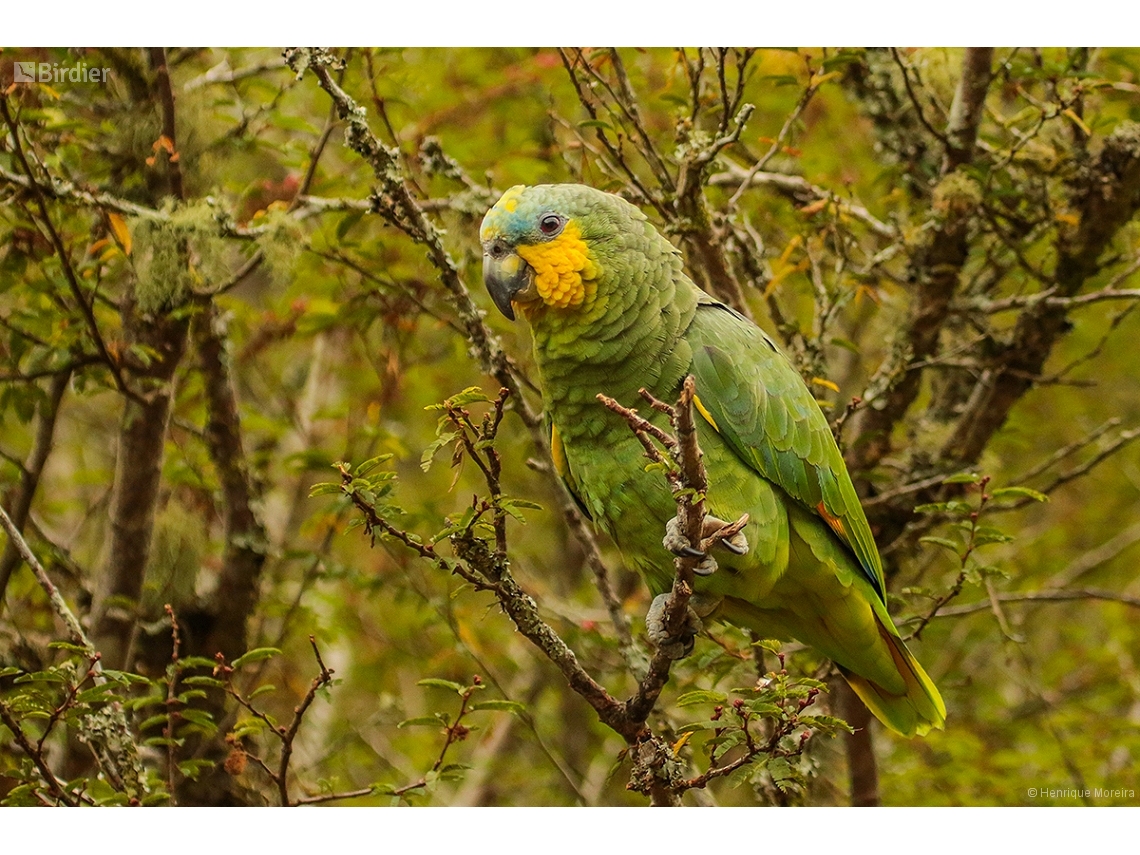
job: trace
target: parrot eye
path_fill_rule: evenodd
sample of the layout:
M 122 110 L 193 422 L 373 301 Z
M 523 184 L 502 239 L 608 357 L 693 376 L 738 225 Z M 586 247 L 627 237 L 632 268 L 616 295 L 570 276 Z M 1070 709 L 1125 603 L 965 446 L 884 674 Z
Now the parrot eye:
M 548 213 L 541 216 L 539 223 L 539 227 L 542 233 L 547 236 L 553 236 L 560 232 L 564 224 L 563 218 L 556 214 Z

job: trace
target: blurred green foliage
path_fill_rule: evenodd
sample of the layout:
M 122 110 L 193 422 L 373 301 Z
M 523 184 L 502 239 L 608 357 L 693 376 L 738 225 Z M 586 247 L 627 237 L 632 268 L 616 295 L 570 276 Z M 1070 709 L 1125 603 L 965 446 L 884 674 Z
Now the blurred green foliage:
M 167 602 L 194 641 L 193 615 L 212 595 L 225 539 L 219 468 L 204 439 L 208 395 L 193 345 L 178 367 L 168 432 L 136 659 L 96 692 L 81 654 L 51 644 L 62 635 L 32 574 L 14 569 L 0 616 L 0 699 L 37 740 L 52 720 L 45 755 L 63 780 L 82 779 L 93 802 L 124 800 L 76 756 L 84 715 L 119 696 L 134 718 L 155 801 L 166 795 L 168 755 L 191 780 L 206 769 L 180 751 L 194 739 L 229 733 L 226 773 L 268 802 L 276 789 L 264 769 L 233 754 L 251 752 L 276 769 L 278 744 L 263 729 L 289 722 L 317 674 L 310 634 L 334 678 L 316 694 L 296 737 L 289 779 L 293 799 L 351 792 L 361 804 L 637 805 L 624 744 L 513 627 L 491 597 L 381 536 L 371 548 L 347 495 L 336 493 L 334 464 L 386 456 L 399 490 L 368 498 L 389 503 L 396 525 L 425 539 L 456 528 L 484 484 L 432 407 L 471 386 L 493 399 L 500 385 L 482 374 L 425 249 L 366 209 L 375 180 L 367 163 L 342 144 L 343 128 L 311 74 L 296 78 L 273 49 L 176 49 L 169 52 L 186 204 L 166 203 L 167 220 L 86 203 L 62 188 L 47 205 L 113 356 L 153 357 L 124 330 L 123 301 L 136 300 L 139 315 L 201 311 L 185 294 L 218 292 L 248 468 L 270 544 L 248 626 L 249 647 L 281 652 L 242 666 L 232 685 L 265 719 L 228 697 L 225 717 L 195 716 L 199 690 L 223 691 L 211 651 L 192 651 L 172 666 Z M 1093 804 L 1133 804 L 1140 785 L 1140 631 L 1136 619 L 1140 446 L 1123 444 L 1115 455 L 1050 491 L 1048 503 L 994 490 L 981 532 L 966 518 L 979 491 L 930 512 L 942 522 L 927 540 L 888 553 L 895 614 L 905 636 L 960 579 L 960 592 L 913 644 L 948 703 L 947 730 L 909 741 L 874 731 L 884 804 L 1065 805 L 1079 800 L 1029 797 L 1029 788 L 1109 787 L 1134 793 Z M 486 320 L 524 376 L 533 377 L 525 331 L 500 317 L 480 287 L 479 220 L 498 192 L 516 183 L 581 181 L 609 190 L 629 190 L 598 154 L 596 133 L 555 50 L 413 48 L 342 51 L 341 85 L 363 107 L 375 136 L 398 149 L 407 182 L 435 222 Z M 89 610 L 106 556 L 109 503 L 123 400 L 67 290 L 64 270 L 41 224 L 7 128 L 0 155 L 0 480 L 10 493 L 31 453 L 52 373 L 72 372 L 25 534 L 74 609 Z M 983 191 L 1016 209 L 1023 189 L 1000 171 L 987 176 L 957 172 L 931 196 L 923 157 L 900 158 L 884 136 L 915 118 L 875 116 L 850 75 L 866 51 L 760 50 L 742 87 L 755 111 L 740 141 L 722 156 L 745 167 L 781 139 L 767 170 L 801 176 L 898 227 L 903 248 L 922 241 L 925 211 Z M 111 67 L 109 84 L 21 84 L 4 95 L 35 169 L 83 190 L 161 211 L 161 123 L 147 67 L 137 50 L 2 50 L 3 74 L 20 58 Z M 1135 347 L 1140 320 L 1131 303 L 1104 301 L 1081 307 L 1047 365 L 1073 370 L 1022 399 L 975 467 L 998 487 L 1051 485 L 1034 467 L 1111 420 L 1128 430 L 1140 424 Z M 999 161 L 1010 138 L 1025 141 L 1009 158 L 1056 189 L 1074 137 L 1096 143 L 1126 120 L 1140 121 L 1140 51 L 1099 49 L 1079 75 L 1061 50 L 1003 50 L 979 139 Z M 585 667 L 620 698 L 635 688 L 580 546 L 565 525 L 548 463 L 510 404 L 495 445 L 503 461 L 503 493 L 518 500 L 506 521 L 511 570 Z M 837 729 L 836 678 L 812 651 L 785 644 L 780 659 L 733 628 L 716 627 L 675 670 L 650 724 L 671 739 L 695 775 L 744 731 L 721 732 L 735 695 L 770 712 L 772 687 L 747 698 L 741 688 L 794 676 L 784 700 L 809 692 L 822 730 Z M 837 278 L 836 324 L 822 343 L 820 402 L 836 416 L 882 364 L 910 299 L 903 254 Z M 810 333 L 820 292 L 812 280 L 838 212 L 760 186 L 745 193 L 739 214 L 757 234 L 757 257 L 791 327 Z M 799 749 L 693 793 L 693 803 L 848 803 L 844 741 L 821 733 Z M 646 131 L 671 154 L 691 105 L 691 80 L 676 50 L 621 50 Z M 932 116 L 952 102 L 962 51 L 925 48 L 905 55 L 920 74 Z M 8 804 L 37 804 L 38 773 L 7 727 L 0 724 L 0 794 Z M 605 544 L 612 581 L 639 636 L 648 596 Z M 1044 116 L 1031 101 L 1084 85 L 1082 114 Z M 1017 600 L 1017 594 L 1060 588 L 1112 592 L 1123 599 Z M 1138 255 L 1140 226 L 1129 223 L 1112 246 L 1120 271 Z M 714 135 L 719 95 L 709 51 L 706 110 L 696 131 Z M 934 429 L 913 419 L 896 430 L 897 447 L 922 449 Z M 864 478 L 886 491 L 913 473 L 887 461 Z M 782 139 L 780 130 L 814 76 L 831 74 Z M 1024 265 L 1050 264 L 1050 244 L 1042 236 L 1023 245 Z M 1110 430 L 1063 461 L 1059 471 L 1088 460 L 1116 433 Z M 755 287 L 744 294 L 760 323 L 774 330 L 765 293 Z M 1014 266 L 996 297 L 1017 296 L 1031 281 Z M 736 188 L 712 183 L 707 198 L 720 211 Z M 173 678 L 180 723 L 169 733 L 166 697 Z M 234 283 L 229 280 L 260 251 L 264 261 Z M 1135 267 L 1115 287 L 1140 289 Z M 935 394 L 926 386 L 913 410 L 923 411 Z

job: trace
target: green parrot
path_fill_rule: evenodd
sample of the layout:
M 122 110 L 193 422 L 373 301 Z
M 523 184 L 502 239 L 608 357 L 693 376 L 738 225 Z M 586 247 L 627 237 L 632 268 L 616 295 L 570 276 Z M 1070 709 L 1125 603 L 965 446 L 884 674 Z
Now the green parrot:
M 702 617 L 724 620 L 768 637 L 800 640 L 834 661 L 859 697 L 885 726 L 908 737 L 944 725 L 945 707 L 937 688 L 904 644 L 888 613 L 882 563 L 865 515 L 826 420 L 799 373 L 770 337 L 740 314 L 701 291 L 684 273 L 681 256 L 636 207 L 616 196 L 582 185 L 517 186 L 509 189 L 486 215 L 481 226 L 485 284 L 498 309 L 512 321 L 517 310 L 529 322 L 547 417 L 554 466 L 584 511 L 613 539 L 628 564 L 642 575 L 659 604 L 672 585 L 676 506 L 659 472 L 646 472 L 643 450 L 625 420 L 597 402 L 599 392 L 630 406 L 642 387 L 664 402 L 676 400 L 686 374 L 695 376 L 701 440 L 709 483 L 707 509 L 717 522 L 750 516 L 741 534 L 717 548 L 722 555 L 696 578 L 694 600 Z

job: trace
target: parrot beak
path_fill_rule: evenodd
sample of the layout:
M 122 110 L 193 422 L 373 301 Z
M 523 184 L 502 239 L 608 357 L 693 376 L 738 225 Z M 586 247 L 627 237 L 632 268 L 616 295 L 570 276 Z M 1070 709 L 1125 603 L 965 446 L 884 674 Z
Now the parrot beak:
M 533 299 L 536 294 L 534 270 L 517 253 L 501 240 L 496 239 L 487 242 L 484 246 L 483 269 L 484 280 L 488 291 L 498 309 L 510 320 L 515 320 L 515 314 L 512 302 Z

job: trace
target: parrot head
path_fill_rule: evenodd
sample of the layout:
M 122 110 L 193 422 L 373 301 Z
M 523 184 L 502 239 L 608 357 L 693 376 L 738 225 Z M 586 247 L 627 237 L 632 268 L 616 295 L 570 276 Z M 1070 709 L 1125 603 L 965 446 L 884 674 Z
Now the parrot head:
M 638 231 L 643 231 L 646 218 L 637 208 L 616 196 L 582 185 L 515 186 L 506 191 L 485 216 L 480 230 L 485 284 L 496 306 L 508 318 L 514 321 L 516 307 L 529 317 L 543 307 L 567 310 L 588 309 L 597 297 L 598 285 L 615 235 L 628 234 L 635 223 L 642 224 Z

